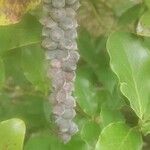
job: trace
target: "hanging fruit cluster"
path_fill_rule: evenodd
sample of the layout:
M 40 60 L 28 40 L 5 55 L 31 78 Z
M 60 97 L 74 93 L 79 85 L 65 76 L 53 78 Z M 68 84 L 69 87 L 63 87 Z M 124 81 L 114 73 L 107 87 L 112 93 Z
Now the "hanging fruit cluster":
M 53 108 L 53 113 L 54 119 L 59 131 L 59 135 L 64 142 L 68 142 L 71 138 L 71 136 L 75 134 L 78 130 L 77 125 L 73 121 L 74 116 L 75 118 L 76 113 L 74 109 L 76 105 L 75 102 L 75 98 L 72 96 L 74 89 L 75 72 L 79 58 L 79 55 L 77 51 L 77 44 L 76 40 L 77 36 L 77 32 L 76 29 L 78 25 L 75 16 L 76 16 L 76 12 L 80 5 L 78 0 L 44 0 L 43 5 L 43 10 L 44 14 L 40 21 L 44 27 L 42 33 L 43 39 L 42 46 L 46 49 L 45 54 L 46 52 L 46 57 L 48 64 L 48 75 L 51 79 L 53 88 L 49 99 L 52 104 Z

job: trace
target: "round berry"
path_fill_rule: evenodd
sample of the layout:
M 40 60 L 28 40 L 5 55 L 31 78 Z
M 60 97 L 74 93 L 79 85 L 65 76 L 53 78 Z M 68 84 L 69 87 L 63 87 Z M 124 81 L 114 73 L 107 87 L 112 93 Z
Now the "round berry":
M 65 38 L 68 39 L 73 40 L 71 39 L 76 39 L 77 37 L 77 33 L 76 29 L 70 29 L 72 30 L 67 30 L 65 33 Z
M 77 44 L 75 40 L 65 39 L 64 39 L 60 41 L 59 46 L 60 49 L 73 50 L 77 50 Z
M 67 8 L 66 9 L 66 16 L 71 17 L 73 17 L 74 18 L 76 14 L 75 10 L 73 8 L 69 7 Z
M 51 39 L 57 42 L 58 42 L 62 39 L 64 38 L 64 32 L 61 28 L 57 27 L 55 27 L 51 29 L 50 33 Z
M 66 14 L 66 12 L 64 8 L 58 9 L 54 8 L 50 10 L 50 15 L 54 20 L 58 22 L 59 21 L 63 18 L 65 18 Z
M 67 51 L 63 51 L 58 49 L 55 50 L 47 51 L 45 53 L 47 61 L 48 60 L 57 59 L 61 61 L 62 60 L 67 58 L 68 56 L 68 52 Z
M 81 5 L 79 1 L 75 2 L 72 6 L 72 7 L 76 12 L 78 10 Z
M 65 30 L 72 29 L 77 27 L 77 23 L 76 20 L 70 17 L 64 17 L 66 18 L 62 18 L 59 24 L 60 27 Z
M 49 28 L 53 28 L 59 25 L 50 18 L 52 17 L 48 17 L 46 21 L 45 19 L 45 27 Z
M 63 113 L 62 117 L 66 119 L 73 119 L 75 117 L 76 113 L 74 109 L 65 109 L 65 111 Z
M 50 39 L 49 38 L 45 38 L 42 43 L 42 45 L 43 47 L 48 49 L 49 50 L 55 50 L 57 48 L 58 44 Z
M 52 6 L 57 8 L 61 8 L 65 6 L 65 0 L 51 0 L 52 2 Z
M 73 122 L 72 122 L 70 127 L 69 132 L 72 136 L 73 135 L 78 132 L 78 126 Z

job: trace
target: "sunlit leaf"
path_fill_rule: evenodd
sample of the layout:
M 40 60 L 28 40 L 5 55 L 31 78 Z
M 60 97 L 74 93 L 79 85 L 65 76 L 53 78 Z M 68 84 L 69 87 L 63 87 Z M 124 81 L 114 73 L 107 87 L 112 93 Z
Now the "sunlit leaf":
M 7 149 L 8 150 L 21 150 L 23 149 L 23 145 L 25 133 L 25 125 L 23 121 L 19 119 L 9 119 L 11 120 L 4 121 L 0 123 L 0 149 L 3 150 Z
M 145 46 L 143 41 L 139 38 L 132 34 L 119 32 L 116 32 L 110 36 L 107 43 L 107 47 L 110 57 L 110 64 L 113 71 L 115 72 L 119 79 L 120 83 L 120 87 L 121 91 L 129 100 L 132 108 L 140 119 L 143 121 L 149 120 L 150 118 L 150 112 L 149 114 L 150 106 L 149 98 L 150 88 L 150 73 L 149 69 L 150 63 L 150 53 L 148 47 Z
M 109 125 L 105 128 L 104 128 L 102 132 L 96 145 L 96 150 L 111 150 L 141 150 L 142 146 L 142 138 L 140 134 L 136 129 L 132 128 L 130 128 L 126 125 L 123 123 L 114 123 Z

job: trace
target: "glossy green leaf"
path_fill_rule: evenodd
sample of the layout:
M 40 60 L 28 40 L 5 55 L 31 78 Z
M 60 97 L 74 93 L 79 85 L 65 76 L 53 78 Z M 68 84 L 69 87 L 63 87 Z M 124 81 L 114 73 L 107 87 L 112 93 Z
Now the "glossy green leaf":
M 149 69 L 150 63 L 150 54 L 149 49 L 145 46 L 140 38 L 138 38 L 132 34 L 119 32 L 117 32 L 112 34 L 109 38 L 107 43 L 107 47 L 110 57 L 110 64 L 113 71 L 115 72 L 119 79 L 120 83 L 120 87 L 121 91 L 128 99 L 132 108 L 140 119 L 142 120 L 146 120 L 150 118 L 149 108 L 150 108 L 149 96 L 150 90 L 149 82 L 150 80 L 150 73 Z
M 125 104 L 124 100 L 122 98 L 122 93 L 120 91 L 119 85 L 116 85 L 114 88 L 112 95 L 108 90 L 104 89 L 102 89 L 99 93 L 102 103 L 101 104 L 101 108 L 102 106 L 102 105 L 106 105 L 106 107 L 108 107 L 112 110 L 120 110 Z M 100 96 L 105 95 L 102 97 Z
M 23 71 L 26 78 L 35 86 L 37 90 L 42 90 L 40 91 L 46 92 L 47 90 L 46 74 L 45 69 L 45 57 L 43 49 L 41 49 L 41 46 L 36 44 L 36 45 L 27 46 L 22 48 L 22 56 L 21 58 Z
M 100 122 L 101 128 L 103 128 L 109 124 L 113 122 L 120 121 L 125 121 L 123 116 L 121 112 L 121 109 L 124 105 L 125 104 L 121 97 L 120 91 L 119 90 L 117 85 L 114 90 L 112 94 L 109 93 L 108 90 L 104 89 L 99 92 L 101 103 L 101 105 L 99 105 L 100 113 Z
M 144 36 L 149 36 L 150 38 L 150 11 L 147 11 L 147 13 L 146 11 L 140 19 L 137 27 L 137 34 Z
M 83 141 L 79 135 L 74 135 L 76 136 L 72 137 L 72 139 L 69 143 L 68 142 L 65 146 L 64 143 L 60 150 L 71 150 L 69 149 L 74 150 L 89 150 L 88 147 L 88 145 Z
M 1 68 L 0 75 L 0 89 L 3 85 L 5 80 L 5 68 L 3 60 L 0 58 L 0 70 Z
M 39 90 L 46 93 L 47 89 L 46 78 L 46 74 L 44 68 L 44 52 L 39 43 L 40 43 L 41 37 L 41 26 L 39 22 L 34 17 L 27 15 L 19 24 L 13 25 L 6 27 L 2 27 L 0 30 L 0 40 L 1 38 L 0 42 L 0 51 L 1 53 L 5 52 L 4 55 L 5 62 L 7 66 L 7 77 L 13 77 L 15 81 L 16 84 L 23 82 L 27 79 L 28 80 Z M 16 52 L 7 51 L 13 49 Z M 15 38 L 11 37 L 15 34 Z
M 90 122 L 85 123 L 82 129 L 81 130 L 81 137 L 84 141 L 88 143 L 91 148 L 94 146 L 95 146 L 95 145 L 97 141 L 101 130 L 100 129 L 100 125 L 95 122 L 90 121 Z
M 22 150 L 23 148 L 23 144 L 25 133 L 25 125 L 23 121 L 19 119 L 9 119 L 11 120 L 4 121 L 0 123 L 0 149 L 3 150 Z
M 142 138 L 140 133 L 134 128 L 130 128 L 126 125 L 123 123 L 113 123 L 104 128 L 103 130 L 96 145 L 96 149 L 94 150 L 141 150 L 142 146 Z
M 106 104 L 108 103 L 104 103 L 101 108 L 100 119 L 101 117 L 101 123 L 103 127 L 105 127 L 111 123 L 116 122 L 125 122 L 125 120 L 120 110 L 118 109 L 120 108 L 116 109 L 112 109 L 112 107 L 110 107 Z
M 98 104 L 100 103 L 99 94 L 98 96 L 99 89 L 96 89 L 94 86 L 94 82 L 93 78 L 95 77 L 92 72 L 91 73 L 90 67 L 81 67 L 77 72 L 77 76 L 75 84 L 75 96 L 77 99 L 77 101 L 84 112 L 90 115 L 91 115 L 91 116 L 96 114 L 98 110 Z
M 97 76 L 97 77 L 104 87 L 108 89 L 111 93 L 112 92 L 114 87 L 116 83 L 116 79 L 114 75 L 109 66 L 109 59 L 105 49 L 106 39 L 103 37 L 95 38 L 90 35 L 87 31 L 83 30 L 82 30 L 79 35 L 78 41 L 78 45 L 80 52 L 82 58 L 92 67 L 94 71 Z
M 41 26 L 39 22 L 37 21 L 35 17 L 27 15 L 23 19 L 20 23 L 13 25 L 0 27 L 0 54 L 1 54 L 6 51 L 21 47 L 34 44 L 37 43 L 39 43 L 41 39 Z

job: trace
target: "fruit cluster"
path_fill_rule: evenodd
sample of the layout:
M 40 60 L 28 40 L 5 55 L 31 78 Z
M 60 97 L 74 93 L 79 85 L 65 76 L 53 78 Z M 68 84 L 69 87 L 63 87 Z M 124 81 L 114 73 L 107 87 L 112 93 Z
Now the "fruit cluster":
M 77 36 L 77 32 L 76 29 L 78 25 L 75 16 L 76 16 L 76 12 L 80 5 L 78 0 L 44 0 L 43 5 L 43 10 L 44 14 L 40 21 L 42 23 L 43 27 L 42 35 L 43 37 L 42 45 L 45 49 L 46 57 L 48 64 L 48 75 L 51 79 L 53 88 L 49 99 L 52 104 L 53 108 L 53 114 L 55 122 L 58 127 L 59 131 L 59 135 L 64 142 L 68 142 L 71 138 L 71 136 L 75 134 L 78 130 L 77 125 L 73 122 L 73 118 L 74 118 L 76 114 L 74 109 L 76 105 L 75 102 L 75 98 L 72 96 L 74 89 L 75 72 L 78 60 L 79 60 L 79 55 L 77 51 L 77 44 L 76 40 Z

